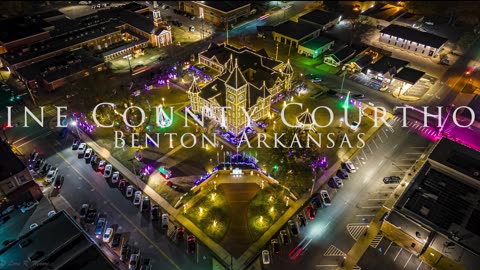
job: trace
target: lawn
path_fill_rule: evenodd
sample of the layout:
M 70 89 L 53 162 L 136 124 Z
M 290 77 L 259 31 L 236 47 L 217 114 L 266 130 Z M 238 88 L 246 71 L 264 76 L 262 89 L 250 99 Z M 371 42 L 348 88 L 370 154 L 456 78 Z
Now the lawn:
M 278 185 L 269 185 L 264 186 L 264 189 L 260 189 L 255 196 L 250 202 L 247 215 L 248 219 L 248 225 L 253 241 L 255 241 L 279 219 L 288 208 L 284 199 L 285 193 L 285 189 Z
M 221 189 L 214 190 L 213 186 L 207 184 L 200 193 L 196 195 L 200 197 L 195 204 L 188 209 L 185 216 L 189 219 L 212 239 L 216 242 L 220 242 L 223 238 L 228 229 L 230 221 L 229 211 L 230 211 L 227 201 Z

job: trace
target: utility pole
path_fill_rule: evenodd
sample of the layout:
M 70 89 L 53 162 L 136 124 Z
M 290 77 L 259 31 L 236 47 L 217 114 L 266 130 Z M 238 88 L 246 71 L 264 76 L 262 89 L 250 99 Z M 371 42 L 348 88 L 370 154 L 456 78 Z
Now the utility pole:
M 288 54 L 288 58 L 290 56 L 290 52 L 292 47 L 292 42 L 290 42 L 289 50 Z
M 347 72 L 345 70 L 343 77 L 341 86 L 341 90 L 340 94 L 343 94 L 343 89 L 345 78 Z
M 229 42 L 229 32 L 228 34 L 229 30 L 228 19 L 228 17 L 225 22 L 226 24 L 226 42 L 227 46 Z

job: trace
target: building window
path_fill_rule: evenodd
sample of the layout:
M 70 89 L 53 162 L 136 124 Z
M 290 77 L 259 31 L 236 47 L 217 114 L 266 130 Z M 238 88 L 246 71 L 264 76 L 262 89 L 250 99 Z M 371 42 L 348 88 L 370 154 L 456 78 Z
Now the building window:
M 409 50 L 411 46 L 408 46 L 408 48 Z
M 22 175 L 19 177 L 20 183 L 24 183 L 27 182 L 27 178 L 23 175 Z
M 14 187 L 13 183 L 10 181 L 9 183 L 8 181 L 7 188 L 9 189 L 13 189 Z
M 422 50 L 422 54 L 423 54 L 425 50 Z
M 419 48 L 415 48 L 415 53 L 418 49 Z

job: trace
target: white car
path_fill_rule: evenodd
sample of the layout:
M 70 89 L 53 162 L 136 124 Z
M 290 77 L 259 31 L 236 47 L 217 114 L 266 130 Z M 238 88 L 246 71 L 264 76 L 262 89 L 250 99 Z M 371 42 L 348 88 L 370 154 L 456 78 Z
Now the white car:
M 110 228 L 107 228 L 103 236 L 103 241 L 104 243 L 108 243 L 110 242 L 112 238 L 114 233 L 114 228 L 112 227 L 108 227 Z
M 32 223 L 34 224 L 31 224 L 29 228 L 31 229 L 29 230 L 32 230 L 38 227 L 39 225 L 36 223 Z
M 111 182 L 112 183 L 114 184 L 118 182 L 120 177 L 120 173 L 118 171 L 114 171 L 112 175 Z
M 23 204 L 20 209 L 22 213 L 26 213 L 28 211 L 32 209 L 37 205 L 40 203 L 37 201 L 30 201 L 28 202 Z
M 322 199 L 324 205 L 326 206 L 330 206 L 331 204 L 331 200 L 327 191 L 325 190 L 321 190 L 320 193 L 320 195 Z
M 48 179 L 46 179 L 48 183 L 54 182 L 53 181 L 57 175 L 58 173 L 58 169 L 59 168 L 53 167 L 48 171 L 46 178 Z
M 78 148 L 77 150 L 78 152 L 78 156 L 79 158 L 83 156 L 85 152 L 86 148 L 86 143 L 81 143 Z
M 93 152 L 92 148 L 87 148 L 84 154 L 84 159 L 88 160 L 89 159 L 91 158 Z
M 263 264 L 270 264 L 270 255 L 268 250 L 263 250 L 262 253 L 262 258 Z
M 125 194 L 127 198 L 128 198 L 132 197 L 133 193 L 133 187 L 132 185 L 128 185 L 126 189 L 126 190 Z
M 333 176 L 332 178 L 332 182 L 335 187 L 337 188 L 341 188 L 343 187 L 343 183 L 342 179 L 341 179 L 337 176 Z
M 52 210 L 50 212 L 49 211 L 47 215 L 48 217 L 49 218 L 53 217 L 56 213 L 56 211 Z
M 166 214 L 162 214 L 162 228 L 164 229 L 168 229 L 168 226 L 169 218 L 168 214 L 164 213 Z
M 350 160 L 349 160 L 344 163 L 344 164 L 346 168 L 349 173 L 354 173 L 358 170 L 357 169 L 354 165 Z
M 359 123 L 355 121 L 354 120 L 350 126 L 350 129 L 354 131 L 357 131 L 359 127 Z
M 129 268 L 127 269 L 132 270 L 133 270 L 137 269 L 139 264 L 140 258 L 140 254 L 131 254 L 129 262 Z
M 142 192 L 140 191 L 136 191 L 134 195 L 133 204 L 136 206 L 140 205 Z
M 103 173 L 104 178 L 110 178 L 112 174 L 112 172 L 113 166 L 111 164 L 107 164 L 105 167 L 104 174 Z

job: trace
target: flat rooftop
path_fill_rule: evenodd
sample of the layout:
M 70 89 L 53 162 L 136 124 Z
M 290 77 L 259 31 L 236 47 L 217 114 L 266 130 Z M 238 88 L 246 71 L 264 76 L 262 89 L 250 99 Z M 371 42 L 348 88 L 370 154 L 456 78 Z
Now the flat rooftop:
M 410 62 L 399 59 L 387 56 L 385 56 L 381 58 L 381 59 L 374 63 L 369 65 L 367 68 L 373 71 L 378 72 L 384 74 L 390 70 L 390 69 L 394 68 L 398 71 L 402 68 L 409 64 L 409 63 Z
M 7 143 L 2 140 L 0 140 L 0 154 L 2 161 L 1 163 L 0 161 L 0 181 L 1 181 L 24 170 L 26 167 L 23 163 L 12 151 L 10 147 Z
M 425 75 L 425 72 L 410 68 L 405 67 L 399 71 L 394 77 L 395 79 L 403 81 L 413 85 L 421 78 Z
M 315 26 L 309 23 L 299 22 L 299 23 L 289 20 L 276 26 L 275 27 L 273 31 L 283 35 L 294 39 L 299 40 L 311 34 L 319 29 Z
M 46 220 L 35 229 L 28 232 L 0 250 L 0 261 L 9 265 L 8 269 L 12 270 L 39 269 L 37 265 L 48 265 L 48 269 L 72 269 L 81 270 L 100 269 L 104 270 L 112 269 L 116 269 L 99 249 L 69 215 L 62 211 L 58 213 L 54 216 Z M 29 262 L 28 258 L 36 253 L 41 254 L 39 259 L 35 261 L 37 264 L 23 264 L 23 262 Z M 25 244 L 22 248 L 20 243 Z
M 332 42 L 333 42 L 333 40 L 329 38 L 322 36 L 320 36 L 309 40 L 302 43 L 301 42 L 301 46 L 302 46 L 309 49 L 314 50 L 318 49 Z
M 3 29 L 0 32 L 0 42 L 5 43 L 11 42 L 46 32 L 49 32 L 43 29 L 52 25 L 43 20 L 39 17 L 33 16 L 33 17 L 30 16 L 26 17 L 20 17 L 8 19 L 0 21 L 0 29 Z
M 338 19 L 340 17 L 337 14 L 320 10 L 314 10 L 300 17 L 299 16 L 299 20 L 303 20 L 317 24 L 322 25 L 326 25 L 331 22 Z
M 480 153 L 465 146 L 446 139 L 442 139 L 431 154 L 427 162 L 417 174 L 395 206 L 398 211 L 419 223 L 423 224 L 429 228 L 454 239 L 458 237 L 457 243 L 480 254 L 480 182 L 475 173 L 479 171 Z M 474 168 L 470 166 L 477 164 Z
M 404 8 L 395 6 L 390 4 L 381 3 L 377 3 L 372 7 L 363 12 L 361 15 L 371 17 L 377 19 L 384 20 L 390 22 L 394 20 L 405 13 L 407 12 Z
M 250 5 L 251 2 L 245 1 L 198 1 L 205 5 L 221 11 L 224 12 L 229 12 L 238 8 Z
M 392 24 L 385 28 L 380 31 L 382 34 L 386 34 L 395 37 L 425 45 L 435 48 L 439 48 L 449 40 L 443 37 L 438 36 L 430 33 L 420 31 L 413 28 L 406 27 Z
M 39 77 L 43 78 L 46 82 L 53 82 L 57 80 L 90 68 L 103 64 L 103 59 L 98 58 L 91 55 L 84 49 L 78 49 L 78 50 L 67 52 L 33 64 L 17 70 L 20 75 L 28 80 L 33 80 Z

